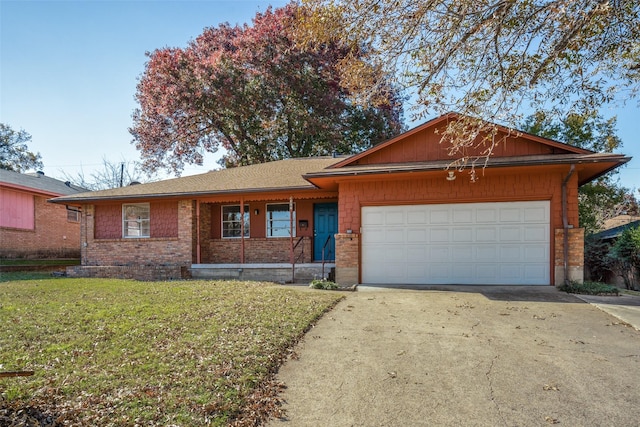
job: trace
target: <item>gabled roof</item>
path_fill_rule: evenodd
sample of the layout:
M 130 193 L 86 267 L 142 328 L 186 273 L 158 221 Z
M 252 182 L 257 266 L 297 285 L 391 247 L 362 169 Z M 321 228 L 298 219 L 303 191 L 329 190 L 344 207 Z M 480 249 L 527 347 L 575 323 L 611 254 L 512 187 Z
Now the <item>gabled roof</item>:
M 213 171 L 202 174 L 112 189 L 72 195 L 54 199 L 53 202 L 60 203 L 84 202 L 102 200 L 116 200 L 150 198 L 160 198 L 190 196 L 202 196 L 235 193 L 248 193 L 290 190 L 307 190 L 316 188 L 313 184 L 303 178 L 304 173 L 322 170 L 341 160 L 340 158 L 326 157 L 314 157 L 310 158 L 297 158 Z
M 39 172 L 26 174 L 0 169 L 0 186 L 23 191 L 27 191 L 53 197 L 58 196 L 71 195 L 76 193 L 89 191 L 86 189 L 74 185 L 69 182 L 64 182 L 47 176 Z
M 414 135 L 432 128 L 436 128 L 444 125 L 451 121 L 459 120 L 462 116 L 460 114 L 451 112 L 431 120 L 391 139 L 381 143 L 361 153 L 352 156 L 332 166 L 332 168 L 340 168 L 358 163 L 365 158 L 370 157 L 383 150 L 388 150 L 391 146 L 401 143 Z M 563 153 L 590 154 L 594 152 L 535 135 L 513 129 L 500 125 L 486 121 L 483 122 L 492 126 L 496 126 L 498 131 L 508 135 L 518 136 L 518 138 L 543 145 L 559 151 Z M 420 159 L 423 160 L 442 160 L 440 159 Z M 452 156 L 451 161 L 456 159 Z
M 433 131 L 428 140 L 410 137 L 430 128 L 457 119 L 459 115 L 451 113 L 428 122 L 392 139 L 353 156 L 340 158 L 326 157 L 296 158 L 214 171 L 202 174 L 100 191 L 70 195 L 51 200 L 56 203 L 79 203 L 104 200 L 123 200 L 218 196 L 216 195 L 274 192 L 292 190 L 304 191 L 318 189 L 337 191 L 337 178 L 359 175 L 441 171 L 446 169 L 455 158 L 420 159 L 408 154 L 403 142 L 410 141 L 414 149 L 423 148 L 433 142 Z M 499 156 L 492 157 L 474 166 L 478 168 L 529 167 L 575 164 L 580 185 L 590 181 L 631 159 L 622 155 L 607 153 L 596 153 L 533 135 L 525 134 L 524 143 L 517 146 L 514 151 L 510 146 Z M 389 158 L 390 151 L 384 151 L 395 145 L 394 149 L 402 154 L 403 161 L 395 162 Z M 521 137 L 522 133 L 498 126 L 500 131 Z M 527 155 L 507 155 L 514 152 Z M 539 143 L 545 150 L 538 150 Z

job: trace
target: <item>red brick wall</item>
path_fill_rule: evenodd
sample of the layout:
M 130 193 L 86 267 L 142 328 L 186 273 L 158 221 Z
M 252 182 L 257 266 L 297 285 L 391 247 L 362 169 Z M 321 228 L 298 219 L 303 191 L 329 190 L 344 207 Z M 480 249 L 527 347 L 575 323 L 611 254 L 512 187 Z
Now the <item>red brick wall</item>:
M 244 240 L 244 245 L 245 263 L 290 263 L 290 239 L 286 238 L 252 238 Z M 241 263 L 241 245 L 242 243 L 240 239 L 213 239 L 208 242 L 207 249 L 207 258 L 202 258 L 202 263 L 206 264 L 229 263 Z M 305 263 L 312 262 L 312 241 L 310 237 L 304 237 L 304 240 L 295 249 L 295 254 L 297 259 L 296 263 Z M 304 256 L 297 258 L 301 253 L 304 248 Z M 295 238 L 294 245 L 300 239 Z
M 150 233 L 152 238 L 169 237 L 178 237 L 178 205 L 176 201 L 169 201 L 167 202 L 155 202 L 150 204 Z
M 194 203 L 188 200 L 152 204 L 151 210 L 158 206 L 162 207 L 157 211 L 165 213 L 161 216 L 167 220 L 160 222 L 159 230 L 168 230 L 176 235 L 175 237 L 123 238 L 99 239 L 95 237 L 96 219 L 105 212 L 112 213 L 116 210 L 112 207 L 86 205 L 83 217 L 82 232 L 82 266 L 91 266 L 173 265 L 187 266 L 193 262 L 193 235 L 193 221 L 195 214 Z M 177 226 L 169 225 L 175 218 Z M 104 226 L 105 221 L 101 227 L 101 231 L 107 230 Z
M 178 205 L 176 201 L 168 201 L 164 202 L 154 202 L 150 203 L 150 232 L 152 238 L 173 237 L 177 237 L 178 233 Z M 122 203 L 114 204 L 101 204 L 95 206 L 95 219 L 94 226 L 96 239 L 117 239 L 122 237 Z
M 122 228 L 123 224 L 122 219 L 122 204 L 111 204 L 109 205 L 96 205 L 94 209 L 94 235 L 95 239 L 116 239 L 122 237 Z
M 80 223 L 67 221 L 67 210 L 65 206 L 46 202 L 48 198 L 40 196 L 34 196 L 35 224 L 35 230 L 25 230 L 9 228 L 0 228 L 0 257 L 6 258 L 21 257 L 78 257 L 80 250 Z

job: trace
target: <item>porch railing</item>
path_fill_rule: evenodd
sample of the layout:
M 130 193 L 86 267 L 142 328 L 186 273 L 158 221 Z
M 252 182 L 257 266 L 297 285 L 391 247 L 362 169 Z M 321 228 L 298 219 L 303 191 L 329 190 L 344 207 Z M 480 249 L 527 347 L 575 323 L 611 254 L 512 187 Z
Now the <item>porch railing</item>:
M 293 259 L 292 266 L 292 283 L 295 283 L 295 266 L 301 258 L 302 259 L 304 260 L 304 244 L 301 245 L 301 249 L 300 253 L 296 256 L 295 252 L 297 247 L 304 241 L 304 236 L 300 237 L 292 248 L 292 261 Z
M 325 256 L 327 252 L 327 247 L 331 240 L 332 235 L 329 235 L 326 240 L 323 246 L 322 251 L 322 277 L 324 280 L 325 276 L 325 266 L 326 258 Z

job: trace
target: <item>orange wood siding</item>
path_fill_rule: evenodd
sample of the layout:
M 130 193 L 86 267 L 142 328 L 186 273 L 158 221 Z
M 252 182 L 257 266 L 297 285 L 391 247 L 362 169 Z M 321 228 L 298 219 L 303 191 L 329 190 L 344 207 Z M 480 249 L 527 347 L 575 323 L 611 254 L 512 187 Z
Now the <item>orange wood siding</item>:
M 462 155 L 473 156 L 482 156 L 488 145 L 483 143 L 477 148 L 469 148 L 462 153 L 455 153 L 452 158 L 448 153 L 448 145 L 440 143 L 441 133 L 436 134 L 433 128 L 428 128 L 414 134 L 409 135 L 400 143 L 393 144 L 374 152 L 353 163 L 360 165 L 431 161 L 444 160 L 454 160 Z M 554 152 L 563 152 L 563 150 L 542 144 L 538 142 L 529 140 L 523 137 L 508 137 L 493 149 L 493 157 L 505 157 L 550 154 Z M 495 139 L 500 142 L 505 137 L 505 133 L 499 132 Z

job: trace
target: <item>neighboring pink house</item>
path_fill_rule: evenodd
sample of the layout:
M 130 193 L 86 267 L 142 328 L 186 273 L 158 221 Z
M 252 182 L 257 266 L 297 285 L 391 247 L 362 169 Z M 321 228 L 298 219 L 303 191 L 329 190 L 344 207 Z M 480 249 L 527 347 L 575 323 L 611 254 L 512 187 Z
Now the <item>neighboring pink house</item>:
M 47 200 L 54 197 L 67 196 L 86 191 L 87 190 L 46 176 L 42 172 L 25 174 L 0 169 L 0 258 L 44 258 L 53 257 L 76 258 L 80 257 L 80 208 L 48 203 Z
M 67 269 L 71 276 L 115 276 L 148 279 L 178 278 L 190 274 L 194 277 L 276 280 L 280 281 L 324 275 L 332 268 L 339 284 L 492 284 L 555 285 L 567 280 L 583 280 L 583 232 L 578 223 L 578 187 L 631 160 L 622 154 L 598 153 L 500 127 L 496 140 L 504 139 L 484 167 L 477 170 L 477 182 L 471 182 L 469 168 L 446 170 L 452 159 L 439 140 L 446 125 L 460 116 L 448 113 L 354 156 L 338 158 L 320 157 L 293 159 L 228 169 L 157 182 L 58 198 L 54 202 L 82 207 L 82 265 Z

